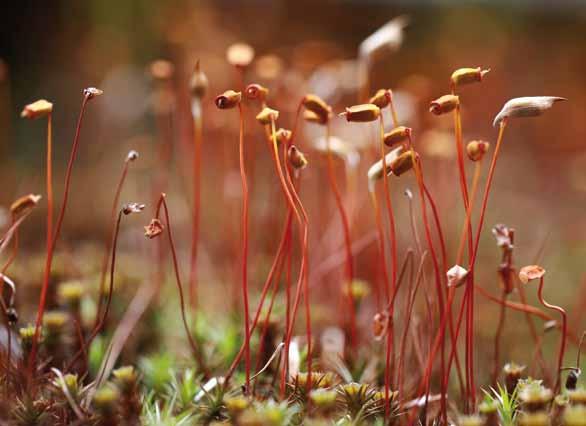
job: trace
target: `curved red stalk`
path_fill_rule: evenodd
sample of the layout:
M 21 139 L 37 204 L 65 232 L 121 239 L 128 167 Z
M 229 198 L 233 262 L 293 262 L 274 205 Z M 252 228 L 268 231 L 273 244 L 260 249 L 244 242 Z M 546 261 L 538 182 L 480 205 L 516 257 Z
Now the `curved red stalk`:
M 290 175 L 290 167 L 285 167 L 285 175 L 287 183 L 291 189 L 291 193 L 301 213 L 303 219 L 304 227 L 302 251 L 302 272 L 300 272 L 300 280 L 302 277 L 303 288 L 305 307 L 306 334 L 307 342 L 307 371 L 308 377 L 306 387 L 308 393 L 311 388 L 312 362 L 312 341 L 311 318 L 310 303 L 307 268 L 308 258 L 308 233 L 309 219 L 301 200 Z M 289 326 L 288 338 L 289 344 L 292 337 L 293 327 L 295 321 L 299 300 L 298 296 L 300 295 L 298 290 L 293 307 L 291 322 Z M 287 147 L 283 146 L 283 163 L 287 165 Z M 272 130 L 274 131 L 274 125 Z
M 206 368 L 201 352 L 198 350 L 189 327 L 186 316 L 185 302 L 179 270 L 178 262 L 172 234 L 171 226 L 166 198 L 164 194 L 162 194 L 157 207 L 156 217 L 159 218 L 161 204 L 164 211 L 165 222 L 167 229 L 167 233 L 170 247 L 178 292 L 180 300 L 180 307 L 182 320 L 185 331 L 193 354 L 203 371 L 208 375 L 209 375 Z
M 259 355 L 264 352 L 264 346 L 266 335 L 268 331 L 268 327 L 274 304 L 275 299 L 278 292 L 280 282 L 278 278 L 281 274 L 284 261 L 280 261 L 278 267 L 277 278 L 274 283 L 273 289 L 268 308 L 267 312 L 264 319 L 260 335 L 259 342 L 259 347 L 258 351 Z M 257 373 L 262 366 L 262 357 L 258 356 L 256 365 L 255 370 Z M 289 240 L 289 234 L 287 234 L 287 245 Z M 283 260 L 282 258 L 279 260 Z
M 102 265 L 99 290 L 98 303 L 96 311 L 96 318 L 94 323 L 94 327 L 98 323 L 103 303 L 103 296 L 105 285 L 107 270 L 112 248 L 112 237 L 106 240 L 106 249 L 102 263 Z M 119 180 L 117 186 L 111 209 L 110 221 L 112 224 L 112 235 L 114 235 L 116 224 L 116 212 L 119 207 L 119 202 L 121 193 L 127 174 L 130 161 L 125 160 L 121 175 Z
M 14 236 L 14 241 L 11 254 L 3 266 L 0 272 L 3 276 L 5 274 L 10 266 L 16 258 L 18 253 L 19 243 L 19 236 L 18 229 L 15 229 L 13 236 Z M 11 215 L 11 221 L 10 223 L 12 227 L 17 219 L 14 214 Z M 0 289 L 4 286 L 0 285 Z
M 554 389 L 554 393 L 557 394 L 559 390 L 560 386 L 561 375 L 563 360 L 565 352 L 567 339 L 567 315 L 564 309 L 556 305 L 550 304 L 544 300 L 542 292 L 543 291 L 544 279 L 545 278 L 541 277 L 538 289 L 538 298 L 541 304 L 545 307 L 555 311 L 559 312 L 562 318 L 562 335 L 559 352 L 558 359 L 556 378 L 556 383 Z
M 540 367 L 543 376 L 547 376 L 549 375 L 548 371 L 545 367 L 545 363 L 542 352 L 541 345 L 539 345 L 540 337 L 538 334 L 535 324 L 531 316 L 527 312 L 525 316 L 530 333 L 535 345 L 535 357 Z M 518 293 L 522 304 L 527 305 L 527 300 L 523 286 L 517 286 Z
M 439 239 L 443 266 L 443 271 L 447 271 L 447 259 L 445 242 L 437 208 L 432 196 L 424 182 L 423 186 L 425 193 L 432 210 L 433 216 Z M 458 353 L 455 351 L 455 358 L 457 375 L 460 387 L 463 394 L 465 387 Z M 457 346 L 457 335 L 459 333 L 454 330 L 453 318 L 452 313 L 450 313 L 449 322 L 449 332 L 452 346 Z M 445 371 L 446 390 L 451 370 L 451 363 L 448 363 L 448 367 Z M 423 171 L 420 163 L 419 165 L 421 173 L 423 173 Z
M 285 334 L 284 361 L 284 367 L 282 373 L 280 387 L 280 394 L 284 398 L 285 390 L 285 385 L 287 377 L 288 355 L 292 330 L 302 290 L 305 273 L 307 252 L 308 234 L 307 224 L 298 211 L 282 169 L 279 157 L 276 136 L 275 122 L 271 119 L 271 133 L 273 158 L 274 162 L 284 195 L 290 208 L 295 214 L 297 221 L 300 226 L 300 235 L 302 250 L 302 257 L 293 307 L 293 311 L 291 315 L 291 320 L 288 326 Z M 310 382 L 311 375 L 309 375 L 308 386 Z
M 551 321 L 553 318 L 547 314 L 536 308 L 530 305 L 525 304 L 521 304 L 507 300 L 503 300 L 493 295 L 479 285 L 475 284 L 476 289 L 481 295 L 490 300 L 500 305 L 503 305 L 511 309 L 531 315 L 537 316 L 545 321 Z
M 112 253 L 110 267 L 110 281 L 103 314 L 98 313 L 97 321 L 92 330 L 87 340 L 84 340 L 82 335 L 80 342 L 80 349 L 72 358 L 64 370 L 68 371 L 82 354 L 87 354 L 87 347 L 90 347 L 94 339 L 100 332 L 104 326 L 110 310 L 114 287 L 115 268 L 117 248 L 117 243 L 123 211 L 121 208 L 118 213 L 113 232 L 111 245 L 112 249 Z

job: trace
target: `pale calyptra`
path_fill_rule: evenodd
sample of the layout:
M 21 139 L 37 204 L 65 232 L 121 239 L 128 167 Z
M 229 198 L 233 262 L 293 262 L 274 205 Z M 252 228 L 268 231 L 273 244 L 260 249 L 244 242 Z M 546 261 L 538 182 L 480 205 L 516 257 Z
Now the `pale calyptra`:
M 554 103 L 558 101 L 565 101 L 567 98 L 551 96 L 535 96 L 531 97 L 526 97 L 514 98 L 506 102 L 500 112 L 498 113 L 493 122 L 493 127 L 500 123 L 505 119 L 517 117 L 532 117 L 541 115 L 547 110 L 551 108 Z

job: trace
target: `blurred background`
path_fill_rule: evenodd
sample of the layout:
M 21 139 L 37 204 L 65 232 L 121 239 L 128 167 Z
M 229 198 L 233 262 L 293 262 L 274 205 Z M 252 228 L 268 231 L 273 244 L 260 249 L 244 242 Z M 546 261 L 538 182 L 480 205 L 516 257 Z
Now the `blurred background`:
M 586 2 L 580 1 L 286 1 L 72 0 L 4 2 L 0 19 L 0 205 L 7 206 L 17 197 L 30 192 L 44 193 L 45 123 L 18 118 L 23 106 L 42 97 L 54 103 L 54 157 L 56 202 L 60 200 L 65 167 L 84 87 L 99 86 L 106 94 L 88 106 L 71 196 L 59 250 L 71 253 L 73 262 L 86 250 L 99 253 L 108 233 L 112 199 L 127 151 L 135 148 L 142 156 L 131 168 L 122 200 L 145 202 L 150 212 L 158 187 L 168 194 L 187 273 L 191 196 L 191 122 L 187 81 L 198 59 L 211 84 L 204 100 L 204 133 L 200 271 L 203 291 L 210 295 L 220 285 L 238 280 L 240 184 L 237 166 L 238 117 L 235 111 L 217 111 L 212 102 L 215 95 L 240 84 L 235 68 L 226 61 L 226 49 L 235 42 L 248 42 L 255 50 L 255 61 L 246 69 L 245 82 L 261 82 L 272 90 L 268 103 L 281 111 L 280 126 L 293 127 L 294 111 L 305 92 L 321 94 L 338 112 L 356 102 L 359 85 L 355 63 L 360 42 L 391 19 L 405 14 L 407 23 L 400 47 L 377 58 L 371 68 L 371 91 L 390 87 L 396 94 L 401 122 L 413 127 L 415 142 L 423 157 L 427 180 L 440 209 L 450 251 L 454 254 L 463 217 L 454 156 L 452 117 L 435 117 L 427 112 L 429 101 L 449 92 L 449 74 L 460 66 L 491 68 L 483 83 L 462 89 L 464 140 L 483 139 L 494 144 L 497 133 L 491 122 L 506 100 L 521 96 L 551 95 L 569 98 L 539 119 L 514 121 L 507 130 L 486 219 L 477 278 L 482 285 L 498 295 L 496 272 L 500 255 L 489 229 L 500 222 L 516 229 L 515 263 L 519 267 L 539 261 L 548 271 L 546 296 L 579 314 L 575 301 L 585 297 L 583 258 L 586 254 L 586 159 L 584 107 L 586 103 Z M 250 104 L 244 112 L 251 188 L 251 272 L 255 287 L 260 287 L 275 249 L 284 214 L 283 201 L 264 142 L 262 129 L 253 118 L 259 106 Z M 342 266 L 324 269 L 323 264 L 341 249 L 341 234 L 334 202 L 326 188 L 324 161 L 311 147 L 324 129 L 302 123 L 299 144 L 312 163 L 303 176 L 302 195 L 311 216 L 312 283 L 316 301 L 342 278 Z M 346 201 L 353 211 L 353 240 L 363 242 L 356 260 L 356 276 L 371 281 L 380 280 L 380 271 L 375 271 L 374 216 L 368 203 L 365 172 L 375 159 L 376 127 L 351 125 L 336 117 L 332 134 L 350 142 L 360 154 L 357 185 Z M 153 60 L 165 59 L 174 64 L 171 131 L 166 134 L 156 120 L 160 94 L 150 72 Z M 401 259 L 411 242 L 406 188 L 416 188 L 412 176 L 394 183 L 393 196 L 397 201 Z M 40 251 L 44 243 L 44 206 L 28 219 L 22 237 L 30 252 Z M 127 252 L 148 252 L 140 230 L 150 213 L 126 226 L 121 249 Z M 487 340 L 493 332 L 495 306 L 486 303 L 479 318 L 487 323 Z M 227 301 L 211 299 L 210 305 L 221 309 Z M 507 330 L 508 336 L 527 334 L 525 329 Z M 581 331 L 584 321 L 576 316 L 575 329 Z M 166 157 L 161 145 L 172 147 Z

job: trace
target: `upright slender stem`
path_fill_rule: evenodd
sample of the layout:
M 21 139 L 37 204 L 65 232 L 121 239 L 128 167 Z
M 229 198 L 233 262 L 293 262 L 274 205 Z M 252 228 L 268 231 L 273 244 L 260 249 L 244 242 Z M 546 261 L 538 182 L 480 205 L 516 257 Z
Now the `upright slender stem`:
M 494 347 L 494 363 L 492 377 L 492 387 L 496 386 L 500 365 L 500 345 L 502 333 L 504 328 L 506 312 L 506 304 L 502 303 L 500 306 L 498 323 L 497 324 L 497 329 L 495 334 Z M 507 292 L 504 288 L 501 293 L 501 300 L 505 301 L 507 296 Z
M 245 169 L 244 150 L 244 124 L 242 106 L 239 102 L 240 127 L 239 134 L 239 156 L 243 203 L 242 206 L 242 221 L 241 225 L 242 233 L 242 264 L 241 268 L 242 278 L 242 287 L 244 310 L 245 332 L 245 359 L 246 391 L 250 390 L 250 321 L 248 291 L 248 278 L 247 274 L 248 254 L 248 189 L 247 178 Z
M 280 273 L 278 272 L 279 266 L 285 254 L 287 245 L 290 244 L 290 236 L 293 213 L 289 207 L 287 214 L 287 217 L 284 226 L 282 237 L 276 254 L 262 289 L 258 306 L 250 327 L 250 335 L 254 332 L 260 317 L 267 293 L 274 279 L 278 280 Z M 245 343 L 244 341 L 238 353 L 225 376 L 224 382 L 227 383 L 232 376 L 238 364 L 241 360 L 245 350 Z
M 474 266 L 476 258 L 485 215 L 487 205 L 495 169 L 503 138 L 505 127 L 506 129 L 506 120 L 502 120 L 500 124 L 499 133 L 497 141 L 491 162 L 489 169 L 482 202 L 481 207 L 478 226 L 475 238 L 474 248 L 470 262 L 470 266 L 469 270 L 472 270 Z
M 356 325 L 356 315 L 352 293 L 353 269 L 353 260 L 351 244 L 350 226 L 341 195 L 337 183 L 335 175 L 333 159 L 330 144 L 330 126 L 329 121 L 326 125 L 326 138 L 327 164 L 328 174 L 330 186 L 334 195 L 336 203 L 342 224 L 344 237 L 346 258 L 346 287 L 350 324 L 350 342 L 352 347 L 357 344 Z
M 465 222 L 462 227 L 457 254 L 456 260 L 456 264 L 461 264 L 463 253 L 464 246 L 466 239 L 470 234 L 468 232 L 471 222 L 471 217 L 477 191 L 481 168 L 481 161 L 477 161 L 475 164 L 474 172 L 471 190 L 470 197 L 466 213 L 466 217 Z
M 381 159 L 383 167 L 383 184 L 385 200 L 390 228 L 391 252 L 391 263 L 392 267 L 391 280 L 391 291 L 393 291 L 396 285 L 397 273 L 396 237 L 395 230 L 395 223 L 393 209 L 391 199 L 389 193 L 389 188 L 388 177 L 386 172 L 387 168 L 384 144 L 384 125 L 381 113 L 379 121 L 380 125 L 380 147 Z
M 48 251 L 51 243 L 53 223 L 53 200 L 52 173 L 52 112 L 49 112 L 47 119 L 47 147 L 46 170 L 47 205 L 46 246 L 46 250 Z
M 375 214 L 378 235 L 379 249 L 380 264 L 382 268 L 383 278 L 383 283 L 385 298 L 387 304 L 390 299 L 389 284 L 389 279 L 386 261 L 384 237 L 384 230 L 378 201 L 375 188 L 372 188 L 369 192 Z M 376 302 L 380 304 L 379 300 Z
M 425 194 L 424 181 L 419 161 L 419 157 L 414 153 L 415 158 L 413 159 L 415 173 L 419 188 L 422 212 L 426 238 L 434 269 L 440 315 L 440 319 L 445 313 L 449 317 L 451 314 L 450 306 L 452 301 L 449 297 L 446 305 L 444 305 L 443 292 L 441 281 L 439 265 L 432 238 L 429 223 L 427 216 L 427 211 L 425 199 Z M 438 335 L 441 346 L 441 376 L 443 377 L 445 373 L 445 331 L 446 323 L 442 318 Z M 441 397 L 442 415 L 445 419 L 446 413 L 446 398 L 443 380 L 442 382 Z M 431 366 L 436 353 L 432 352 L 429 359 L 429 370 L 426 375 L 431 373 Z M 429 377 L 424 378 L 426 394 L 429 395 Z
M 193 100 L 197 103 L 194 114 L 193 166 L 193 200 L 192 223 L 192 240 L 190 260 L 189 291 L 190 306 L 194 307 L 197 302 L 197 261 L 199 234 L 201 186 L 201 159 L 202 135 L 203 130 L 201 101 L 198 98 Z
M 405 352 L 408 332 L 418 289 L 422 281 L 423 273 L 423 269 L 427 252 L 422 252 L 414 288 L 412 288 L 412 281 L 410 284 L 407 300 L 407 304 L 406 321 L 404 325 L 404 330 L 401 339 L 399 354 L 398 373 L 398 378 L 399 394 L 403 395 L 404 383 L 403 376 L 404 378 L 404 368 Z
M 471 258 L 470 260 L 469 271 L 468 286 L 473 286 L 474 267 L 478 249 L 481 234 L 483 226 L 486 209 L 498 156 L 502 142 L 507 121 L 503 120 L 500 124 L 499 133 L 497 141 L 491 162 L 488 174 L 483 198 L 480 213 L 478 226 Z M 470 373 L 471 378 L 470 391 L 472 404 L 474 405 L 475 399 L 475 390 L 473 380 L 473 367 L 471 364 Z M 470 295 L 467 303 L 473 304 L 473 288 L 470 288 Z M 473 322 L 473 310 L 469 313 L 469 320 Z M 470 365 L 473 361 L 473 356 L 470 356 Z M 469 332 L 469 345 L 471 337 Z
M 397 263 L 395 223 L 393 209 L 389 192 L 389 186 L 387 172 L 387 167 L 384 140 L 384 125 L 382 113 L 379 118 L 380 130 L 380 146 L 381 160 L 383 168 L 383 183 L 384 193 L 390 229 L 391 251 L 391 260 L 392 270 L 391 287 L 390 291 L 393 295 L 396 291 L 397 275 Z M 390 366 L 391 351 L 393 348 L 391 344 L 393 337 L 393 321 L 391 317 L 389 320 L 389 328 L 387 332 L 387 340 L 385 361 L 385 418 L 387 418 L 389 413 L 389 396 L 391 375 Z M 387 304 L 391 301 L 387 299 Z
M 73 167 L 79 145 L 79 139 L 83 118 L 87 103 L 90 98 L 90 94 L 84 94 L 71 152 L 66 172 L 64 193 L 58 218 L 56 224 L 54 235 L 52 237 L 51 243 L 48 247 L 42 287 L 35 325 L 35 333 L 33 339 L 31 351 L 28 362 L 27 380 L 30 385 L 33 372 L 36 365 L 36 357 L 40 334 L 40 329 L 46 304 L 46 300 L 48 291 L 53 255 L 56 243 L 58 239 L 65 214 L 68 199 Z
M 465 293 L 465 303 L 468 308 L 466 324 L 466 339 L 465 343 L 466 351 L 467 386 L 469 401 L 474 407 L 475 403 L 475 391 L 473 367 L 473 344 L 472 340 L 473 336 L 473 294 L 472 277 Z M 460 106 L 458 104 L 454 112 L 455 128 L 455 137 L 460 183 L 465 212 L 469 212 L 469 200 L 466 175 L 464 161 L 462 133 L 461 116 Z M 467 219 L 469 256 L 471 256 L 472 248 L 472 229 L 470 221 Z

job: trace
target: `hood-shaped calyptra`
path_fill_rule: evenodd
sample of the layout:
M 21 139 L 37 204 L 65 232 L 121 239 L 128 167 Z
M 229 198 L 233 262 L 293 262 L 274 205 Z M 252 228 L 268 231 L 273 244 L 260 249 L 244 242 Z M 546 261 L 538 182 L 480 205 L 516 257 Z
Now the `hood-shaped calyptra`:
M 535 96 L 531 97 L 526 97 L 514 98 L 506 102 L 500 112 L 496 116 L 493 122 L 493 127 L 499 124 L 504 120 L 509 118 L 524 117 L 530 117 L 539 116 L 552 107 L 555 102 L 564 101 L 568 99 L 562 97 L 548 96 Z
M 408 24 L 409 20 L 407 16 L 402 15 L 392 19 L 372 34 L 362 41 L 359 47 L 359 57 L 366 59 L 370 59 L 385 51 L 395 51 L 402 45 L 404 29 Z

